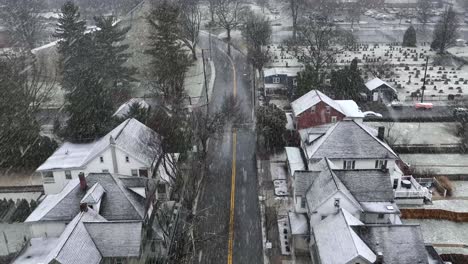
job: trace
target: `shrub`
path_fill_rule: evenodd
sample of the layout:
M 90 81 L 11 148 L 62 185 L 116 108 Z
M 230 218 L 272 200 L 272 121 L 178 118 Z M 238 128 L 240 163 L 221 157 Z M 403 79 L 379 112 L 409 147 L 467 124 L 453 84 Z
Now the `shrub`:
M 436 178 L 440 185 L 436 185 L 436 188 L 439 193 L 443 194 L 444 190 L 442 190 L 442 188 L 446 190 L 446 195 L 450 197 L 453 195 L 453 191 L 454 189 L 453 185 L 447 176 L 438 176 Z

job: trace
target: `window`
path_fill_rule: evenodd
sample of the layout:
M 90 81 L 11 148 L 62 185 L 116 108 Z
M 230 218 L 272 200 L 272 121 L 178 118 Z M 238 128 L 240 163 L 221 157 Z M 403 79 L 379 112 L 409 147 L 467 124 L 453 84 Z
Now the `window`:
M 330 106 L 326 106 L 326 113 L 329 114 L 330 112 Z
M 293 86 L 297 86 L 297 78 L 293 78 Z
M 72 175 L 70 170 L 65 170 L 65 176 L 67 180 L 68 178 L 68 180 L 72 179 Z
M 114 260 L 114 264 L 123 264 L 124 263 L 122 258 L 117 258 Z
M 55 181 L 54 176 L 52 171 L 47 171 L 42 173 L 43 177 L 44 184 L 45 183 L 55 183 Z
M 375 169 L 378 169 L 387 168 L 387 160 L 376 160 L 375 163 Z
M 138 170 L 134 169 L 131 170 L 131 175 L 134 176 L 138 176 Z
M 139 169 L 139 176 L 142 177 L 148 177 L 148 170 L 146 169 Z
M 301 197 L 301 202 L 300 207 L 304 209 L 305 207 L 306 209 L 306 201 L 305 197 Z
M 128 164 L 129 162 L 129 157 L 127 156 L 126 155 L 125 160 Z
M 343 161 L 343 169 L 347 170 L 351 170 L 355 169 L 355 161 L 348 160 L 344 160 L 346 161 Z
M 157 192 L 160 194 L 165 194 L 166 192 L 166 185 L 164 184 L 158 184 L 157 188 Z
M 105 173 L 109 173 L 109 170 L 107 169 L 103 169 L 102 172 Z
M 384 214 L 378 214 L 378 219 L 383 219 L 384 218 Z
M 315 113 L 316 107 L 317 106 L 312 106 L 310 109 L 311 113 Z
M 101 155 L 100 157 L 100 162 L 103 163 L 104 161 L 104 159 Z
M 337 117 L 335 116 L 331 116 L 331 121 L 332 123 L 336 123 L 337 121 Z
M 275 84 L 279 84 L 280 82 L 280 77 L 273 77 L 273 83 Z

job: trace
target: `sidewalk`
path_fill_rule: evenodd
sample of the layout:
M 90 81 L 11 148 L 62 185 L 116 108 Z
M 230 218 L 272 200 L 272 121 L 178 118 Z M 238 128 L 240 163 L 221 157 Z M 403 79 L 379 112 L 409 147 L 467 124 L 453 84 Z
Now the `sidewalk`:
M 193 106 L 197 105 L 198 106 L 206 104 L 206 95 L 205 82 L 203 68 L 203 61 L 201 49 L 197 49 L 197 59 L 192 66 L 189 67 L 186 74 L 185 82 L 184 82 L 187 95 L 189 97 L 188 104 Z M 206 83 L 208 87 L 208 96 L 210 100 L 213 89 L 216 74 L 214 64 L 208 57 L 205 53 L 205 63 L 206 79 Z

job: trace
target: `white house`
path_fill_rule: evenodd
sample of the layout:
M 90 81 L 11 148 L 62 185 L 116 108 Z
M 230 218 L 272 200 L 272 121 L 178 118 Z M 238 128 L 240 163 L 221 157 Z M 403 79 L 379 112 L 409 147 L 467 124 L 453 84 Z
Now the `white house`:
M 368 98 L 373 101 L 381 101 L 390 102 L 397 98 L 397 90 L 392 86 L 379 78 L 375 78 L 373 79 L 368 81 L 365 85 L 367 87 L 368 91 Z
M 52 194 L 59 193 L 67 183 L 74 179 L 77 179 L 80 172 L 87 173 L 109 172 L 122 175 L 133 176 L 147 177 L 153 173 L 160 156 L 161 150 L 161 139 L 158 134 L 134 118 L 126 120 L 103 137 L 95 142 L 83 144 L 66 142 L 47 159 L 37 170 L 42 175 L 43 179 L 44 190 L 46 194 Z

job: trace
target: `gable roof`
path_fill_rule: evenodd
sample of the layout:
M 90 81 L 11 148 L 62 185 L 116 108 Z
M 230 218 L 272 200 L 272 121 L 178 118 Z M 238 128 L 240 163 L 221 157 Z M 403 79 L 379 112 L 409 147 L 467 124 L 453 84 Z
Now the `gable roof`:
M 393 202 L 394 200 L 390 176 L 388 172 L 384 172 L 380 170 L 335 170 L 333 171 L 356 199 L 358 202 Z
M 326 157 L 330 159 L 397 159 L 398 157 L 389 146 L 380 140 L 374 135 L 371 130 L 364 125 L 352 120 L 342 120 L 330 126 L 321 126 L 304 129 L 299 131 L 303 145 L 304 150 L 307 157 L 312 160 L 320 160 Z M 322 135 L 311 143 L 308 143 L 308 135 L 314 133 Z
M 340 264 L 347 263 L 358 257 L 362 257 L 372 264 L 376 261 L 376 256 L 372 251 L 355 232 L 351 227 L 353 225 L 362 224 L 359 220 L 355 219 L 350 213 L 344 214 L 345 210 L 341 209 L 334 214 L 330 215 L 320 222 L 313 230 L 316 243 L 317 252 L 320 258 L 320 263 L 335 264 Z M 352 219 L 351 223 L 347 221 Z
M 92 209 L 88 208 L 88 211 L 78 213 L 67 226 L 60 236 L 58 244 L 54 249 L 50 251 L 46 259 L 48 264 L 54 260 L 60 263 L 75 264 L 99 264 L 103 258 L 110 257 L 137 257 L 140 255 L 141 239 L 141 231 L 142 221 L 109 222 Z
M 161 137 L 155 132 L 134 118 L 131 118 L 126 120 L 103 137 L 96 141 L 91 143 L 74 143 L 66 142 L 49 157 L 42 165 L 37 168 L 37 171 L 41 171 L 59 169 L 83 168 L 111 145 L 111 139 L 115 142 L 116 147 L 127 153 L 144 164 L 150 167 L 155 159 L 161 152 L 160 146 L 161 142 Z
M 383 253 L 383 264 L 397 263 L 402 264 L 412 264 L 417 263 L 424 264 L 428 264 L 428 257 L 420 228 L 418 225 L 370 225 L 366 226 L 355 226 L 354 229 L 356 232 L 369 247 L 375 252 L 379 252 Z
M 372 91 L 383 85 L 385 85 L 387 86 L 396 92 L 397 92 L 395 88 L 386 82 L 382 80 L 379 78 L 375 78 L 365 83 L 365 85 L 368 89 L 368 90 Z
M 140 220 L 144 218 L 144 199 L 127 189 L 121 181 L 108 173 L 90 173 L 86 178 L 87 186 L 92 186 L 97 183 L 101 185 L 105 192 L 102 198 L 99 214 L 108 220 Z M 26 222 L 41 221 L 70 221 L 80 212 L 80 202 L 88 192 L 80 190 L 79 179 L 72 179 L 59 194 L 48 195 L 31 214 L 26 220 Z
M 313 183 L 316 178 L 317 178 L 320 171 L 295 171 L 293 184 L 294 186 L 294 194 L 297 196 L 304 196 L 309 188 Z
M 291 104 L 293 115 L 297 117 L 299 115 L 308 109 L 317 104 L 320 102 L 324 102 L 324 103 L 345 115 L 345 114 L 338 103 L 318 90 L 312 90 L 310 91 L 294 101 Z
M 300 148 L 294 147 L 285 147 L 286 155 L 288 163 L 289 170 L 292 176 L 293 174 L 294 176 L 295 171 L 301 170 L 305 170 L 306 166 L 302 157 L 301 150 Z
M 338 191 L 341 191 L 357 208 L 362 210 L 359 203 L 341 181 L 334 173 L 330 167 L 328 159 L 323 159 L 317 164 L 315 164 L 311 171 L 319 171 L 306 193 L 306 198 L 308 206 L 309 211 L 312 212 L 314 211 L 322 204 Z

